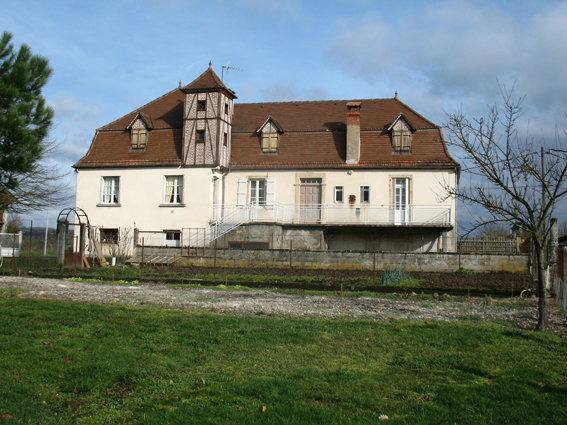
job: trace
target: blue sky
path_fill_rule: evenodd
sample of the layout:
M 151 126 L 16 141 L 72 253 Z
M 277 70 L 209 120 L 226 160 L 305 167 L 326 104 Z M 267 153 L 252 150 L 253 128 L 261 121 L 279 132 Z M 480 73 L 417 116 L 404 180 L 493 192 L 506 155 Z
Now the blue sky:
M 50 160 L 69 172 L 67 179 L 74 186 L 74 177 L 71 167 L 89 148 L 95 129 L 177 87 L 180 80 L 186 85 L 205 70 L 210 60 L 220 76 L 222 64 L 241 68 L 224 73 L 224 83 L 236 92 L 239 102 L 373 98 L 392 97 L 397 89 L 400 99 L 437 124 L 443 124 L 446 112 L 460 107 L 474 116 L 500 99 L 499 82 L 515 89 L 519 95 L 525 95 L 524 114 L 530 130 L 538 136 L 552 137 L 557 128 L 564 129 L 567 115 L 567 5 L 565 1 L 527 0 L 508 1 L 480 0 L 387 1 L 382 0 L 122 0 L 0 0 L 0 30 L 12 32 L 15 46 L 25 43 L 36 53 L 49 59 L 53 74 L 44 90 L 44 96 L 56 112 L 50 138 L 58 144 L 58 151 Z M 24 216 L 26 224 L 33 217 L 45 220 L 45 213 Z M 463 219 L 466 211 L 460 208 Z

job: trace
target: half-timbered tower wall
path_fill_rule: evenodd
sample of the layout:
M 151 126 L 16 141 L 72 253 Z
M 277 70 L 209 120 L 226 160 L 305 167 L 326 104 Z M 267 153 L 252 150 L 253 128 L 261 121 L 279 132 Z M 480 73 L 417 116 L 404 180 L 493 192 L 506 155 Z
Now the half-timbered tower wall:
M 233 112 L 233 101 L 222 92 L 206 92 L 202 93 L 187 93 L 185 97 L 183 131 L 183 165 L 208 166 L 219 166 L 228 167 L 230 156 L 231 124 Z

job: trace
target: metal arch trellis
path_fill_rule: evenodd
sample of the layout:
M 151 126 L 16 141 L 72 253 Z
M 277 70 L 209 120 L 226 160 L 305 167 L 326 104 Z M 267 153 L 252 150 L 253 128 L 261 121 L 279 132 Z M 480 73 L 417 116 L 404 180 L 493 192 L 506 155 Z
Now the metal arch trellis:
M 69 256 L 69 260 L 73 260 L 75 265 L 82 265 L 85 249 L 85 242 L 89 241 L 91 236 L 90 222 L 87 214 L 82 208 L 76 207 L 72 207 L 70 208 L 64 208 L 58 215 L 57 220 L 58 262 L 63 265 L 65 262 L 65 239 L 69 225 L 79 226 L 80 230 L 79 237 L 79 252 L 77 253 L 73 252 L 73 256 Z M 71 223 L 70 219 L 75 218 L 76 222 Z
M 86 224 L 88 229 L 90 226 L 88 216 L 85 211 L 81 208 L 77 207 L 72 208 L 65 208 L 58 214 L 57 222 L 65 223 L 69 223 L 69 217 L 73 212 L 78 219 L 78 223 L 72 223 L 75 224 Z M 87 222 L 83 222 L 83 218 L 85 221 Z

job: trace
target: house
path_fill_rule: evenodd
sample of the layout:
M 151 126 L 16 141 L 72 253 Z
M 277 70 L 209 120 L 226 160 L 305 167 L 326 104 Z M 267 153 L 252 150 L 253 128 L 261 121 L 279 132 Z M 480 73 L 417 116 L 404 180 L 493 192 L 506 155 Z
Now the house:
M 220 247 L 283 248 L 328 250 L 435 251 L 455 251 L 456 201 L 444 195 L 446 186 L 455 187 L 459 174 L 459 165 L 448 153 L 441 129 L 395 97 L 383 99 L 250 103 L 236 104 L 236 94 L 226 86 L 210 67 L 189 85 L 179 87 L 97 130 L 88 152 L 74 166 L 77 176 L 76 204 L 87 213 L 103 244 L 115 244 L 145 235 L 145 245 L 175 246 L 216 244 Z

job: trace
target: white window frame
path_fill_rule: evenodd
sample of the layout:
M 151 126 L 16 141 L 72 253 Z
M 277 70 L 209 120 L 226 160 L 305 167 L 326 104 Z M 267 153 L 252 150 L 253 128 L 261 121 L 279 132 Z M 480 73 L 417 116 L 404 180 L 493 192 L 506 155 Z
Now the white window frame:
M 334 202 L 337 203 L 344 203 L 344 186 L 335 186 L 334 189 Z M 340 200 L 338 199 L 338 195 L 340 195 Z
M 184 198 L 183 188 L 184 184 L 184 176 L 180 175 L 165 175 L 164 178 L 164 182 L 163 203 L 169 205 L 182 205 Z
M 249 182 L 250 187 L 249 196 L 249 204 L 259 206 L 265 206 L 267 197 L 266 195 L 267 191 L 267 184 L 266 179 L 250 179 Z
M 120 201 L 120 176 L 103 176 L 101 182 L 101 194 L 100 199 L 102 205 L 119 205 Z
M 363 203 L 370 203 L 370 186 L 360 186 L 360 202 Z M 364 195 L 366 194 L 367 196 Z

